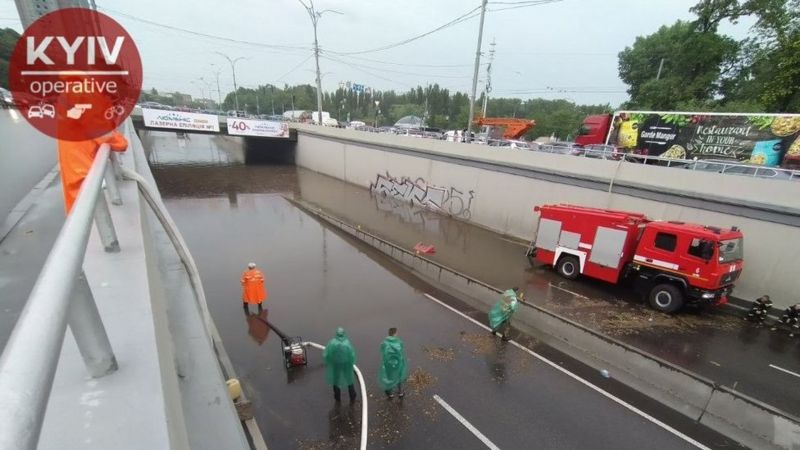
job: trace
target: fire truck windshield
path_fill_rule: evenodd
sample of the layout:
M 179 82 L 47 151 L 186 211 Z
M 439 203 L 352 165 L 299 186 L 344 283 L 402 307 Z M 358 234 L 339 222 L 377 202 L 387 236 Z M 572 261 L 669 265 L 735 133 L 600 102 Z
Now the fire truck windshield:
M 727 263 L 743 259 L 743 242 L 742 238 L 738 238 L 734 239 L 724 240 L 720 241 L 719 254 L 719 261 L 722 263 Z

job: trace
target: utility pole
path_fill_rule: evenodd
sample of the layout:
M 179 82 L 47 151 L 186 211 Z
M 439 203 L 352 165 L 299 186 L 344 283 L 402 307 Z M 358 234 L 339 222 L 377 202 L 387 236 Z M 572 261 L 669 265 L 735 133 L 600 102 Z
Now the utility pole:
M 215 73 L 217 89 L 218 99 L 218 109 L 222 109 L 223 108 L 221 98 L 221 93 L 219 81 L 219 77 L 221 72 L 218 68 L 213 72 Z M 212 63 L 212 67 L 214 66 Z
M 661 58 L 660 63 L 657 74 L 656 79 L 657 80 L 659 80 L 661 75 L 665 59 L 666 58 Z
M 491 47 L 489 54 L 489 63 L 487 67 L 487 78 L 485 84 L 483 104 L 482 113 L 482 117 L 486 117 L 487 113 L 488 99 L 488 95 L 491 91 L 491 76 L 492 64 L 494 59 L 495 51 L 495 47 L 496 43 L 494 37 L 490 45 Z
M 319 57 L 320 51 L 318 42 L 317 27 L 318 22 L 324 12 L 332 12 L 338 14 L 342 14 L 341 12 L 328 9 L 320 11 L 316 11 L 312 0 L 308 0 L 308 5 L 302 0 L 298 0 L 307 11 L 312 22 L 314 34 L 314 51 L 316 66 L 317 107 L 319 124 L 322 125 L 322 103 L 321 80 L 319 61 Z
M 485 16 L 488 0 L 482 0 L 479 30 L 473 77 L 472 88 L 471 92 L 469 113 L 467 129 L 467 134 L 465 142 L 471 142 L 472 123 L 473 121 L 477 87 L 481 53 L 482 39 Z
M 272 110 L 272 115 L 275 116 L 274 97 L 274 85 L 270 85 L 271 95 L 270 95 Z
M 236 79 L 235 66 L 236 62 L 247 58 L 243 57 L 240 57 L 233 59 L 226 55 L 220 52 L 214 52 L 227 59 L 231 66 L 232 73 L 233 77 L 234 91 L 235 107 L 236 111 L 239 111 L 238 93 L 238 89 Z

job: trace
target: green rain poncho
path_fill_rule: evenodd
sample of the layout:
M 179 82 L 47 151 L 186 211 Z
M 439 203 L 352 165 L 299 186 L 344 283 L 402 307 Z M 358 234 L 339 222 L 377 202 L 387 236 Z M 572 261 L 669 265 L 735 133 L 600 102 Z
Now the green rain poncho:
M 511 289 L 504 291 L 502 297 L 491 309 L 489 313 L 489 323 L 492 330 L 495 331 L 504 323 L 509 320 L 518 307 L 518 301 L 516 292 Z
M 323 354 L 323 358 L 326 368 L 326 381 L 330 386 L 346 387 L 354 384 L 354 365 L 356 361 L 356 353 L 343 328 L 338 328 L 335 337 L 329 341 L 324 350 Z
M 404 382 L 408 377 L 407 363 L 404 348 L 404 344 L 402 340 L 395 336 L 387 336 L 381 344 L 380 350 L 382 355 L 382 363 L 379 369 L 378 382 L 382 390 L 386 391 L 394 388 L 400 383 Z

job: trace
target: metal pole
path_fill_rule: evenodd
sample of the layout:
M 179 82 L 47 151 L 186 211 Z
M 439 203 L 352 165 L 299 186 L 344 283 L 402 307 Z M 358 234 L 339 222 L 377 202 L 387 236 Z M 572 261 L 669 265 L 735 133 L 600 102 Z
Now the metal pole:
M 481 12 L 479 30 L 474 68 L 472 87 L 471 92 L 469 113 L 467 129 L 467 134 L 465 142 L 471 142 L 472 123 L 473 121 L 477 87 L 480 62 L 483 29 L 484 25 L 485 15 L 488 0 L 482 0 L 481 7 Z
M 482 113 L 482 117 L 487 117 L 488 95 L 491 90 L 491 73 L 495 52 L 494 48 L 496 44 L 494 37 L 490 45 L 491 49 L 489 53 L 489 62 L 486 73 L 487 78 L 485 83 L 483 104 Z
M 85 275 L 82 271 L 76 282 L 69 311 L 68 323 L 90 375 L 94 378 L 99 378 L 118 370 L 118 365 L 92 293 Z
M 308 12 L 311 16 L 314 32 L 314 49 L 316 68 L 317 105 L 319 125 L 322 125 L 322 103 L 321 80 L 319 61 L 319 49 L 317 33 L 317 27 L 318 17 L 314 9 L 313 2 L 311 0 L 311 10 Z
M 65 333 L 73 289 L 79 276 L 90 233 L 90 228 L 110 149 L 106 143 L 100 148 L 86 178 L 83 183 L 78 197 L 57 238 L 0 357 L 0 420 L 3 430 L 0 434 L 0 450 L 36 449 Z
M 122 201 L 119 189 L 117 184 L 117 180 L 115 172 L 113 161 L 106 169 L 104 178 L 107 190 L 111 199 L 111 203 L 115 205 L 122 205 Z
M 661 58 L 660 63 L 657 74 L 656 80 L 659 80 L 661 75 L 665 59 L 666 58 Z
M 94 215 L 95 222 L 99 235 L 104 246 L 105 251 L 109 253 L 116 253 L 120 251 L 120 247 L 108 206 L 104 195 L 100 191 L 96 204 Z

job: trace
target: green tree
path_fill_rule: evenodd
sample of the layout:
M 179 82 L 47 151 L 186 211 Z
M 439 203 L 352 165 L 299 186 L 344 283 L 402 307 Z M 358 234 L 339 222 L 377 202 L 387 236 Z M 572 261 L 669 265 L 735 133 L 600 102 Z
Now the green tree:
M 696 23 L 679 21 L 671 26 L 663 26 L 656 33 L 643 37 L 638 37 L 632 47 L 628 47 L 619 54 L 619 76 L 629 87 L 628 92 L 631 97 L 628 107 L 635 107 L 655 109 L 674 109 L 678 103 L 689 101 L 702 101 L 711 99 L 720 92 L 720 77 L 735 61 L 740 46 L 735 40 L 718 34 L 715 26 L 700 26 Z M 662 72 L 659 79 L 658 71 L 663 59 Z
M 8 88 L 9 75 L 8 71 L 9 61 L 14 48 L 20 36 L 17 32 L 10 28 L 0 29 L 0 87 Z
M 800 112 L 800 38 L 800 0 L 702 0 L 691 9 L 698 17 L 696 22 L 702 27 L 715 27 L 723 21 L 737 22 L 743 16 L 755 17 L 756 22 L 749 37 L 741 41 L 740 50 L 731 71 L 723 75 L 721 82 L 721 106 L 727 108 L 728 103 L 761 104 L 764 110 L 772 112 Z

